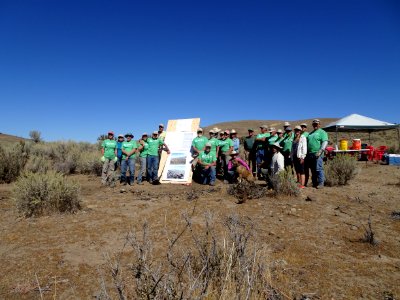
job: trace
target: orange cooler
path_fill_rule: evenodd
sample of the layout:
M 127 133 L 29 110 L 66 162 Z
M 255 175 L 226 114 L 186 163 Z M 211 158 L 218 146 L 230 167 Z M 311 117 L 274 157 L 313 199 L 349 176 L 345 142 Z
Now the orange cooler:
M 361 150 L 361 139 L 353 139 L 352 149 L 355 150 Z

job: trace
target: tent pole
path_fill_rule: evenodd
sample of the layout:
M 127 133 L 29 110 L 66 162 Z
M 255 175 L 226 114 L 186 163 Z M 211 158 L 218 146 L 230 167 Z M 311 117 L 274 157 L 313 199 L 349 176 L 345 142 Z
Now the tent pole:
M 338 129 L 336 125 L 336 149 L 338 149 Z
M 371 147 L 371 131 L 369 131 L 369 144 Z
M 400 126 L 397 127 L 398 141 L 398 146 L 396 150 L 399 151 L 400 151 Z

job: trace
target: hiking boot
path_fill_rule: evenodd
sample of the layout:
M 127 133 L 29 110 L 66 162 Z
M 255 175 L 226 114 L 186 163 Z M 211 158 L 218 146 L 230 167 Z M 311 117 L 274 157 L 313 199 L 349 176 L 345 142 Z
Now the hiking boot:
M 143 185 L 143 182 L 137 182 L 138 185 Z
M 299 186 L 300 189 L 304 189 L 306 187 L 302 185 L 299 185 Z
M 209 185 L 211 186 L 215 186 L 215 182 L 210 182 Z
M 318 189 L 323 189 L 324 187 L 325 186 L 321 184 L 316 187 Z
M 151 180 L 149 180 L 149 184 L 153 184 L 153 181 Z

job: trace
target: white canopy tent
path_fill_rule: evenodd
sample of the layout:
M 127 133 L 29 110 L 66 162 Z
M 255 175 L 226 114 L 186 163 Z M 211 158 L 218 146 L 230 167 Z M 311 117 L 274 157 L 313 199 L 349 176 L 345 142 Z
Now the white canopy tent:
M 398 137 L 400 143 L 400 125 L 392 123 L 382 121 L 367 117 L 357 114 L 352 114 L 329 124 L 324 127 L 323 129 L 328 132 L 336 132 L 336 146 L 338 141 L 338 132 L 367 132 L 371 135 L 371 132 L 381 131 L 393 129 L 397 129 Z

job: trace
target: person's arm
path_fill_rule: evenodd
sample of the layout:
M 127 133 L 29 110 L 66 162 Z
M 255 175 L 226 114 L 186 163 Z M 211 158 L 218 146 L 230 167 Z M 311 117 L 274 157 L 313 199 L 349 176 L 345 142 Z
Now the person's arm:
M 250 168 L 246 162 L 244 161 L 239 157 L 235 159 L 237 160 L 237 161 L 249 171 L 250 171 Z
M 166 154 L 170 154 L 170 151 L 168 146 L 163 142 L 162 143 L 162 144 L 165 148 L 167 150 L 164 150 L 168 153 Z
M 323 153 L 324 153 L 326 146 L 327 148 L 328 142 L 328 134 L 324 131 L 323 130 L 322 137 L 322 141 L 320 149 L 317 153 L 317 157 L 318 157 Z

